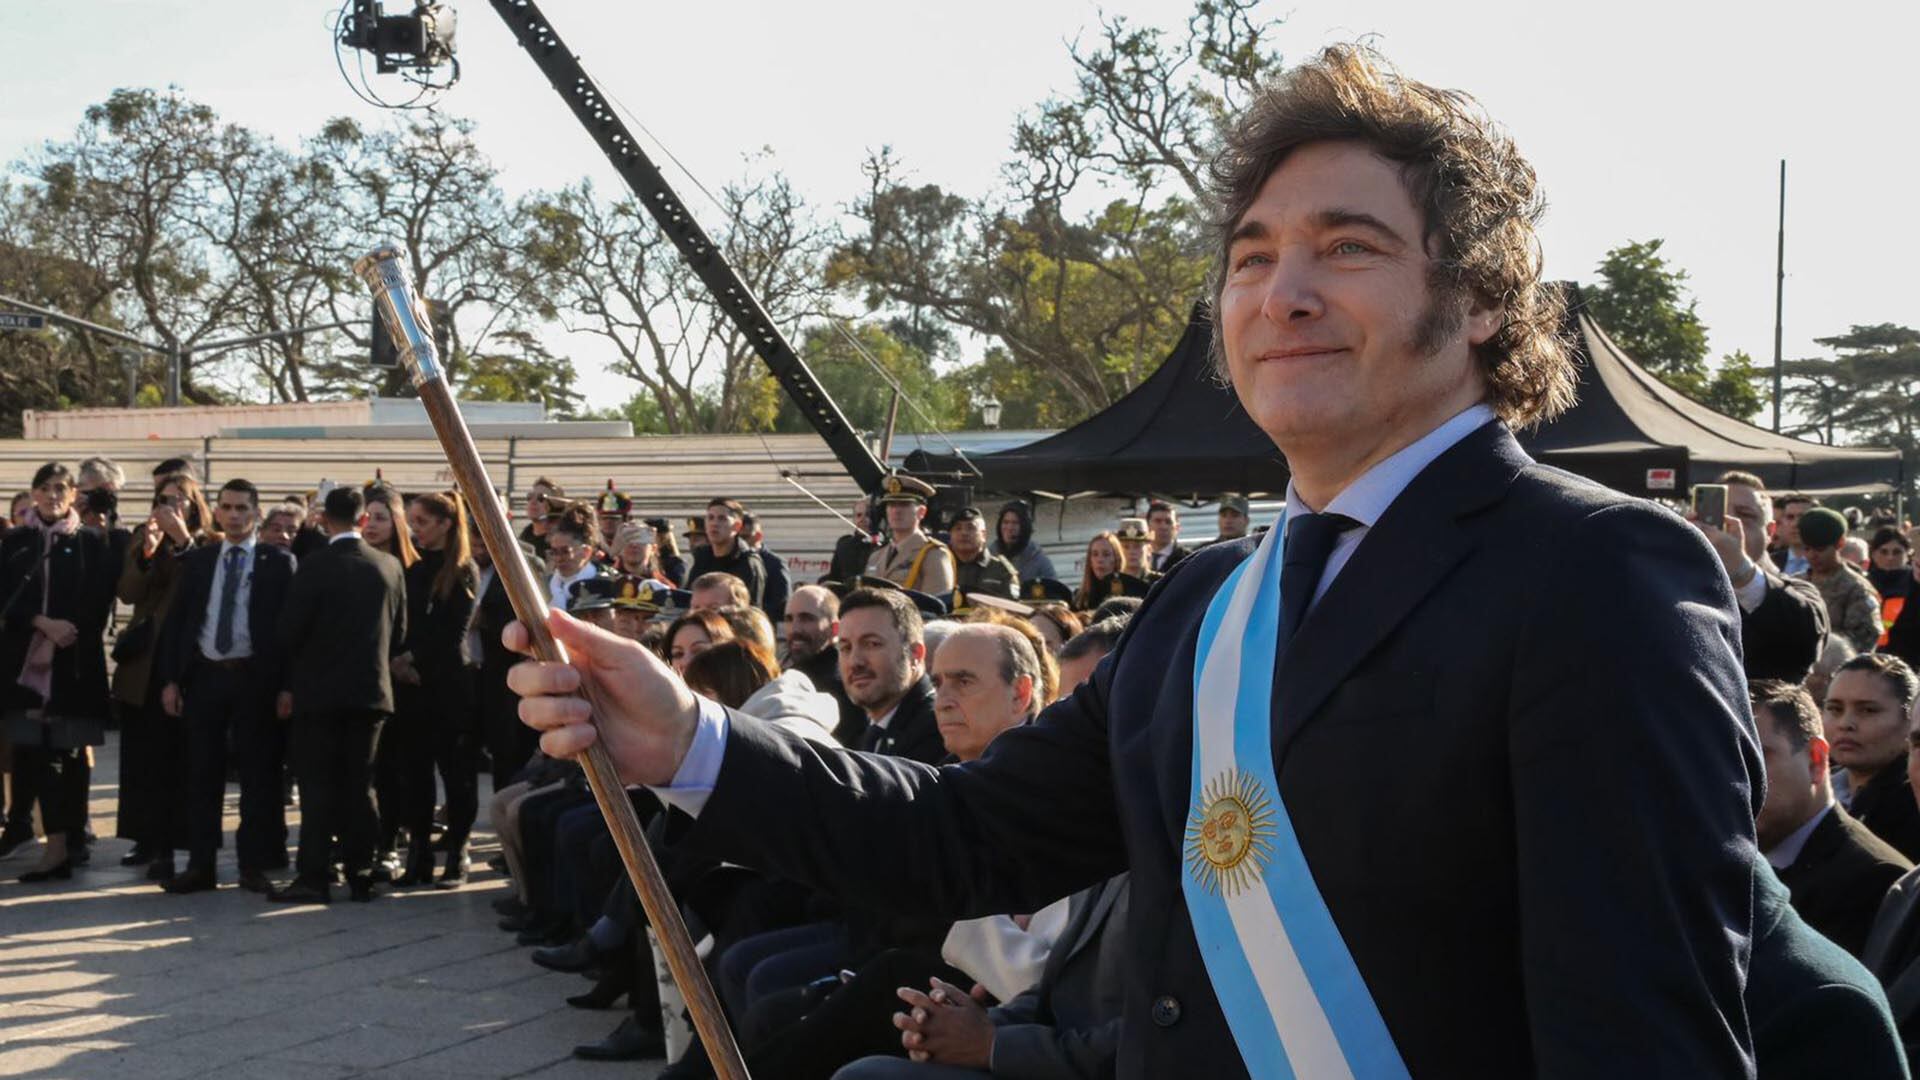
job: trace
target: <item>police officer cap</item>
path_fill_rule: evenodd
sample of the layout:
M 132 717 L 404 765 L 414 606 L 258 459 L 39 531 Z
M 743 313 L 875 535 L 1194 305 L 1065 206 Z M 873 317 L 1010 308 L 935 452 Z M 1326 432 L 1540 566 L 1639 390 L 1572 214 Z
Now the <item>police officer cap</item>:
M 1022 582 L 1020 598 L 1028 603 L 1050 601 L 1066 603 L 1072 600 L 1073 592 L 1067 585 L 1055 579 L 1047 578 L 1035 578 Z
M 1250 503 L 1246 496 L 1238 494 L 1224 494 L 1219 497 L 1218 502 L 1219 509 L 1223 511 L 1230 510 L 1236 511 L 1243 516 L 1250 516 Z
M 611 608 L 619 592 L 619 580 L 609 577 L 594 577 L 571 583 L 568 588 L 568 613 L 573 613 Z

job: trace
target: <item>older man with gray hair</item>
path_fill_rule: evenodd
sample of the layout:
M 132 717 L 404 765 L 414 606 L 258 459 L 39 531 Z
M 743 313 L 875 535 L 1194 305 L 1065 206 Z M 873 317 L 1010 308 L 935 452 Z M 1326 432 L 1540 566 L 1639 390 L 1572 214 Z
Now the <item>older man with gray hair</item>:
M 942 740 L 951 755 L 961 761 L 976 760 L 999 733 L 1033 720 L 1044 704 L 1040 692 L 1040 663 L 1028 640 L 1009 627 L 986 623 L 954 624 L 932 659 L 932 679 L 935 690 L 935 714 Z

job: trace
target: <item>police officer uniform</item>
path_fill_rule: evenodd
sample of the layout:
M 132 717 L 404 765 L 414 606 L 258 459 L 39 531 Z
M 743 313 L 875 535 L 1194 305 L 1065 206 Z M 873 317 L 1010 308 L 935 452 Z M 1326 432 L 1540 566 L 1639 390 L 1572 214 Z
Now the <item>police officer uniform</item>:
M 906 589 L 937 596 L 953 592 L 955 585 L 955 565 L 950 549 L 917 527 L 903 542 L 890 539 L 869 560 L 866 573 L 872 576 L 884 578 Z M 889 504 L 900 503 L 923 507 L 935 490 L 929 485 L 913 477 L 892 473 L 885 478 L 879 500 L 883 507 Z

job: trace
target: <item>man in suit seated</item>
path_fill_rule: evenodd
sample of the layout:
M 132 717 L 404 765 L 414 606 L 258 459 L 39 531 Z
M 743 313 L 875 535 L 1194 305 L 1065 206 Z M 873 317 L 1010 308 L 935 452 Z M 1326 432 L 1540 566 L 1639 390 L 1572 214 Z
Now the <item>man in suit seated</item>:
M 930 981 L 930 990 L 903 986 L 897 993 L 909 1008 L 893 1018 L 910 1061 L 889 1057 L 865 1057 L 834 1073 L 834 1080 L 951 1080 L 982 1075 L 1043 1080 L 1083 1080 L 1115 1074 L 1123 1003 L 1119 992 L 1128 962 L 1124 945 L 1128 902 L 1128 878 L 1123 874 L 1073 896 L 1068 925 L 1051 949 L 1039 984 L 990 1009 L 961 988 L 936 978 Z
M 268 897 L 283 903 L 326 903 L 330 898 L 336 837 L 353 901 L 371 899 L 371 872 L 378 825 L 372 790 L 373 759 L 382 726 L 394 710 L 390 663 L 407 638 L 404 574 L 397 559 L 366 544 L 358 532 L 365 505 L 361 489 L 342 486 L 327 492 L 319 523 L 328 536 L 327 545 L 311 554 L 296 576 L 278 630 L 289 661 L 295 771 L 302 781 L 303 819 L 295 880 Z
M 869 723 L 859 750 L 933 764 L 947 756 L 935 718 L 934 689 L 926 673 L 927 650 L 921 613 L 904 593 L 897 590 L 862 588 L 849 592 L 840 603 L 839 667 L 842 683 L 850 700 L 865 711 Z
M 284 665 L 275 630 L 295 571 L 295 559 L 287 550 L 258 541 L 258 489 L 245 479 L 231 479 L 219 491 L 215 511 L 225 541 L 201 546 L 183 557 L 179 590 L 170 610 L 161 643 L 162 706 L 169 715 L 186 717 L 190 769 L 187 779 L 189 863 L 186 872 L 161 886 L 170 893 L 188 893 L 215 888 L 214 858 L 220 843 L 229 742 L 239 758 L 240 820 L 235 839 L 241 887 L 264 894 L 270 887 L 266 872 L 287 865 L 287 830 L 284 811 L 285 705 L 281 700 Z
M 1818 709 L 1805 689 L 1779 680 L 1761 680 L 1752 685 L 1752 704 L 1766 771 L 1766 799 L 1756 819 L 1757 838 L 1766 857 L 1791 892 L 1793 906 L 1806 922 L 1855 956 L 1859 956 L 1882 898 L 1894 881 L 1913 866 L 1911 862 L 1853 818 L 1833 800 L 1828 749 Z
M 1770 559 L 1767 546 L 1777 532 L 1771 500 L 1757 475 L 1732 470 L 1721 475 L 1716 482 L 1727 487 L 1725 527 L 1717 529 L 1695 521 L 1714 548 L 1731 580 L 1741 612 L 1743 663 L 1748 679 L 1777 679 L 1792 683 L 1803 682 L 1815 663 L 1829 628 L 1827 608 L 1817 588 L 1803 578 L 1786 576 Z

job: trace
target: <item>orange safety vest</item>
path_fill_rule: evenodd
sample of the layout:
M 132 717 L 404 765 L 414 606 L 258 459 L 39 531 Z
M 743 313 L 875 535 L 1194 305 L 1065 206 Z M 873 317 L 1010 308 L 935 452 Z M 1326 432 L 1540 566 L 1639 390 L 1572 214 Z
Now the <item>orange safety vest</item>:
M 1903 596 L 1893 596 L 1882 599 L 1881 616 L 1882 632 L 1878 641 L 1878 647 L 1883 648 L 1889 644 L 1890 629 L 1899 616 L 1905 605 L 1907 598 Z

